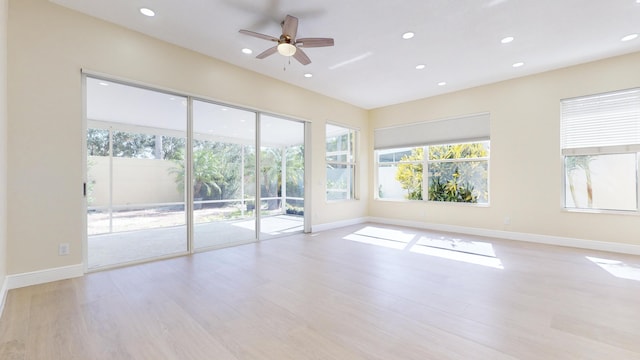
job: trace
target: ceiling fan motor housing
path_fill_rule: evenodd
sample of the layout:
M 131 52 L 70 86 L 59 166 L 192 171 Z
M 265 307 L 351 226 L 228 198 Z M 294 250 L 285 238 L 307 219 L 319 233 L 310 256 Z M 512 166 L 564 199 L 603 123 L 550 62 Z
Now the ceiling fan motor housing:
M 301 48 L 333 46 L 335 41 L 331 38 L 306 38 L 296 39 L 298 26 L 298 19 L 288 14 L 285 19 L 281 24 L 283 32 L 278 39 L 272 36 L 254 32 L 249 30 L 240 30 L 240 33 L 269 41 L 277 42 L 276 46 L 272 47 L 257 55 L 256 58 L 263 59 L 277 52 L 284 56 L 292 56 L 299 62 L 305 66 L 312 62 Z

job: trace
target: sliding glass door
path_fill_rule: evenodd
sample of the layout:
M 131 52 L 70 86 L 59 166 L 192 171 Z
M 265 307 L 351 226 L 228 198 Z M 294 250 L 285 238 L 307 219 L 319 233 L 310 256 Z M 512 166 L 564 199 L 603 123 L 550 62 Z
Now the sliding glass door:
M 199 249 L 224 246 L 255 241 L 256 237 L 255 226 L 256 217 L 255 206 L 256 193 L 255 178 L 255 155 L 256 113 L 198 100 L 193 100 L 193 149 L 192 153 L 193 173 L 193 190 L 194 248 Z
M 193 100 L 193 146 L 194 242 L 195 249 L 217 247 L 269 238 L 303 230 L 304 215 L 304 123 L 199 100 Z M 256 142 L 260 143 L 260 157 L 256 160 Z
M 91 269 L 256 241 L 304 231 L 305 183 L 305 123 L 221 104 L 85 75 L 86 99 L 86 128 L 87 265 Z
M 187 112 L 187 98 L 95 78 L 87 77 L 86 82 L 86 109 L 87 113 L 86 156 L 87 179 L 86 186 L 87 210 L 87 260 L 89 269 L 188 252 L 183 174 L 185 167 L 185 155 Z
M 260 115 L 260 136 L 261 150 L 259 166 L 260 198 L 260 239 L 266 239 L 291 233 L 303 231 L 304 219 L 304 179 L 305 171 L 304 150 L 305 128 L 304 123 L 268 115 Z

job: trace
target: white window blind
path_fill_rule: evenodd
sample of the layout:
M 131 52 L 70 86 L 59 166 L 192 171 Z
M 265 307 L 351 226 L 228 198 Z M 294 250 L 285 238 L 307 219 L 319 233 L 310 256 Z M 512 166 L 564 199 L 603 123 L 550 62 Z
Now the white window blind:
M 640 151 L 640 88 L 632 89 L 569 99 L 561 101 L 561 147 L 564 155 L 579 155 L 591 153 L 606 153 L 635 152 Z
M 457 143 L 490 140 L 490 125 L 488 112 L 469 116 L 447 119 L 416 123 L 412 124 L 378 129 L 374 130 L 374 148 L 377 150 L 395 148 L 399 148 L 452 143 Z

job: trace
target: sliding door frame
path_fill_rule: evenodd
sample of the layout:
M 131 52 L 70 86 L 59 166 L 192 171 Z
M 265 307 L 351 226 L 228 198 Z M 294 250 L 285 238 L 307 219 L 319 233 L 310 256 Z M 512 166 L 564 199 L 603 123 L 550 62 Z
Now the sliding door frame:
M 195 253 L 199 251 L 207 251 L 212 249 L 208 248 L 196 250 L 194 244 L 194 210 L 193 187 L 188 185 L 193 183 L 193 141 L 194 137 L 193 110 L 193 104 L 194 100 L 204 101 L 227 107 L 231 107 L 255 113 L 255 139 L 254 137 L 256 176 L 255 182 L 256 190 L 255 205 L 261 204 L 261 180 L 258 172 L 260 168 L 261 140 L 261 116 L 267 115 L 304 124 L 304 200 L 303 233 L 311 233 L 311 159 L 311 122 L 304 120 L 262 111 L 246 107 L 241 107 L 195 95 L 117 77 L 90 70 L 81 69 L 82 113 L 82 176 L 81 180 L 82 188 L 82 205 L 81 209 L 82 223 L 82 245 L 83 267 L 85 273 L 124 266 L 167 258 L 171 258 Z M 185 252 L 180 252 L 158 257 L 133 261 L 100 267 L 93 269 L 88 269 L 88 226 L 87 213 L 88 207 L 87 186 L 88 182 L 87 149 L 87 133 L 89 120 L 87 116 L 87 78 L 102 80 L 162 93 L 186 98 L 187 117 L 185 143 L 185 197 L 184 201 L 187 243 Z M 255 213 L 255 234 L 253 242 L 261 241 L 260 232 L 261 214 L 258 209 Z

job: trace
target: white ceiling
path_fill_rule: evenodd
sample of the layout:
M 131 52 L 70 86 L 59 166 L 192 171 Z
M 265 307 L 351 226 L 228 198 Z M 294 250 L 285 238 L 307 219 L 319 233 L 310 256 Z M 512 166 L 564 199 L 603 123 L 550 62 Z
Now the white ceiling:
M 640 51 L 640 38 L 624 42 L 620 39 L 629 34 L 640 33 L 640 0 L 389 0 L 381 1 L 359 0 L 119 0 L 50 0 L 56 3 L 277 79 L 368 109 L 404 102 L 622 54 Z M 288 13 L 300 19 L 298 37 L 331 37 L 335 39 L 335 47 L 304 49 L 313 62 L 306 66 L 277 54 L 262 60 L 255 59 L 255 55 L 272 46 L 270 42 L 240 34 L 237 30 L 246 29 L 278 37 L 281 33 L 280 22 Z M 141 7 L 152 8 L 156 14 L 152 19 L 138 13 Z M 402 40 L 402 34 L 407 31 L 415 32 L 414 39 Z M 511 43 L 502 44 L 501 39 L 508 36 L 515 37 Z M 242 54 L 243 47 L 253 49 L 253 55 Z M 524 66 L 514 68 L 511 64 L 524 61 Z M 422 71 L 415 68 L 418 64 L 426 65 Z M 304 78 L 305 73 L 313 74 L 312 78 Z

